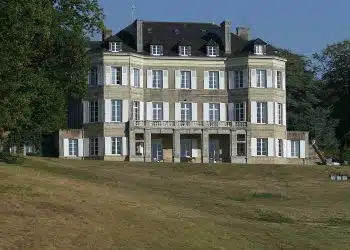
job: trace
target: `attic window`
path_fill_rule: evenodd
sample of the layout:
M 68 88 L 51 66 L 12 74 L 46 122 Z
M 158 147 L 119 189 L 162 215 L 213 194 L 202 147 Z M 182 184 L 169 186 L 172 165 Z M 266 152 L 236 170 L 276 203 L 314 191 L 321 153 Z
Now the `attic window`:
M 163 46 L 161 45 L 151 45 L 150 51 L 151 53 L 151 55 L 158 56 L 163 55 Z
M 180 32 L 179 29 L 175 29 L 174 31 L 177 36 Z
M 148 33 L 152 33 L 152 28 L 148 28 Z
M 179 46 L 179 55 L 182 56 L 190 56 L 191 54 L 191 46 Z
M 218 47 L 216 46 L 207 46 L 207 56 L 211 57 L 215 57 L 218 56 Z
M 118 52 L 122 51 L 122 47 L 121 42 L 110 42 L 109 45 L 109 50 L 112 52 Z
M 208 31 L 204 29 L 199 30 L 203 33 L 206 33 Z
M 264 45 L 255 45 L 254 48 L 254 54 L 257 55 L 263 55 L 265 54 L 266 46 Z

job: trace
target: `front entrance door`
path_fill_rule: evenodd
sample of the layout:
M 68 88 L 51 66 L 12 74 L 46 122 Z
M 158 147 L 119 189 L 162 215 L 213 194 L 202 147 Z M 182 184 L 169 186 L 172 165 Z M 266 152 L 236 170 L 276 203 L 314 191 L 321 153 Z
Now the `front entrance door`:
M 220 150 L 219 143 L 219 139 L 209 139 L 209 161 L 214 163 L 218 161 L 220 157 Z
M 163 147 L 161 139 L 153 139 L 152 142 L 152 161 L 158 162 L 159 161 L 163 160 Z

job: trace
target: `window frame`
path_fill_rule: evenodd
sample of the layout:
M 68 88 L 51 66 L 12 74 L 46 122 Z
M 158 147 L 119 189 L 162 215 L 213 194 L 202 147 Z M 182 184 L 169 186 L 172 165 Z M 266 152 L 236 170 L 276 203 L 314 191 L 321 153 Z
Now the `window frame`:
M 192 103 L 181 103 L 180 110 L 180 120 L 183 121 L 192 121 Z
M 254 54 L 257 55 L 264 55 L 265 53 L 265 45 L 255 45 L 254 48 Z
M 278 139 L 278 157 L 283 157 L 283 150 L 284 152 L 283 144 L 283 140 L 282 139 Z
M 217 46 L 207 46 L 207 55 L 210 57 L 217 57 L 217 48 L 218 50 Z
M 92 100 L 92 102 L 91 100 L 89 104 L 90 106 L 90 123 L 94 123 L 99 122 L 99 101 L 97 100 Z
M 111 101 L 111 122 L 117 122 L 115 123 L 122 122 L 123 118 L 123 102 L 122 100 L 114 99 L 112 100 Z M 119 110 L 118 112 L 118 108 L 119 106 Z
M 123 142 L 122 137 L 111 137 L 111 154 L 114 155 L 122 156 L 123 154 Z
M 235 88 L 244 88 L 244 74 L 243 70 L 236 70 L 235 73 L 235 77 L 234 82 Z
M 184 138 L 186 139 L 181 139 L 180 144 L 181 149 L 180 147 L 181 158 L 182 157 L 192 157 L 192 139 Z
M 211 89 L 219 89 L 219 71 L 208 71 L 208 88 Z
M 191 46 L 187 46 L 181 45 L 179 47 L 179 55 L 182 56 L 190 56 L 191 52 Z
M 268 156 L 268 139 L 266 138 L 258 138 L 256 139 L 257 141 L 256 150 L 257 156 Z
M 162 45 L 151 45 L 151 55 L 156 56 L 161 56 L 162 54 Z
M 142 87 L 140 85 L 140 69 L 138 68 L 134 68 L 133 71 L 133 75 L 134 87 L 138 88 Z
M 256 105 L 257 110 L 256 111 L 257 119 L 257 123 L 260 124 L 266 124 L 267 122 L 267 102 L 257 102 Z
M 296 140 L 292 140 L 290 141 L 291 145 L 291 157 L 294 158 L 299 158 L 300 156 L 300 141 Z
M 122 85 L 122 67 L 120 67 L 112 66 L 111 69 L 111 85 Z
M 282 71 L 278 70 L 277 72 L 276 70 L 276 87 L 280 89 L 281 87 L 282 89 L 282 80 L 283 82 L 282 75 Z
M 78 156 L 78 139 L 68 139 L 68 155 L 71 156 Z
M 278 120 L 278 125 L 282 125 L 283 123 L 283 104 L 281 103 L 277 103 Z
M 256 87 L 259 88 L 267 88 L 267 70 L 265 69 L 256 69 Z M 260 74 L 263 73 L 265 74 Z M 262 81 L 263 80 L 265 81 Z
M 209 103 L 208 105 L 208 109 L 209 115 L 208 113 L 209 119 L 209 121 L 220 121 L 220 103 Z
M 235 120 L 235 121 L 244 122 L 246 120 L 245 117 L 245 103 L 243 102 L 241 103 L 234 103 Z
M 88 86 L 97 86 L 98 84 L 98 67 L 94 66 L 96 67 L 92 67 L 90 70 L 90 74 L 89 76 L 90 78 L 90 82 L 89 80 L 90 85 Z
M 90 156 L 98 156 L 99 146 L 99 142 L 97 137 L 93 137 L 89 139 L 89 152 Z
M 140 110 L 140 101 L 133 101 L 132 106 L 133 104 L 132 108 L 133 106 L 133 120 L 140 120 L 141 116 L 140 118 L 141 115 Z
M 191 71 L 187 70 L 181 70 L 180 73 L 180 88 L 183 89 L 191 89 L 192 85 L 191 76 L 192 78 Z
M 163 70 L 152 70 L 152 88 L 158 89 L 162 89 L 163 87 L 164 79 L 163 74 Z
M 123 50 L 121 49 L 122 47 L 120 42 L 110 42 L 109 44 L 110 48 L 110 52 L 119 52 Z
M 157 121 L 163 121 L 164 117 L 163 116 L 163 111 L 164 107 L 163 106 L 163 102 L 152 102 L 152 120 Z

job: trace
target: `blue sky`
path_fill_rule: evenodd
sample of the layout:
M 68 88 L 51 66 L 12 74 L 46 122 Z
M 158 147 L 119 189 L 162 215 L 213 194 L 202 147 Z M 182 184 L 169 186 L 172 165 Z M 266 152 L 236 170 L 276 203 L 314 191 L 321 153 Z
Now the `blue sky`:
M 177 0 L 173 1 L 165 0 L 100 0 L 100 4 L 104 9 L 106 14 L 105 23 L 107 27 L 112 29 L 114 34 L 132 21 L 131 7 L 133 3 L 136 6 L 135 17 L 142 20 L 163 21 L 181 21 L 214 22 L 218 24 L 224 20 L 232 20 L 232 31 L 238 26 L 246 26 L 250 28 L 250 33 L 252 38 L 259 37 L 268 42 L 276 46 L 293 50 L 295 52 L 307 55 L 320 51 L 328 44 L 346 39 L 350 39 L 350 22 L 348 16 L 350 5 L 350 0 L 295 0 L 291 1 L 285 0 L 244 1 L 226 0 L 205 1 L 193 0 Z

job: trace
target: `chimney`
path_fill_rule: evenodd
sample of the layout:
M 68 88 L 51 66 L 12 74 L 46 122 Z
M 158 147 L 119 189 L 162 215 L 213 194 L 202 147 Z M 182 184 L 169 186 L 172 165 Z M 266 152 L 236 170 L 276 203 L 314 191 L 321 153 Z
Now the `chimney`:
M 225 20 L 219 25 L 224 29 L 225 39 L 225 54 L 231 54 L 231 22 L 227 20 Z
M 136 36 L 137 42 L 136 40 L 137 44 L 137 52 L 143 52 L 143 22 L 140 20 L 136 20 L 136 28 L 137 32 L 136 30 L 137 38 Z
M 102 32 L 102 41 L 104 41 L 110 37 L 112 36 L 112 30 L 110 29 L 104 29 Z
M 243 39 L 247 41 L 249 40 L 249 28 L 245 27 L 238 27 L 237 26 L 236 31 L 237 36 L 238 36 Z

